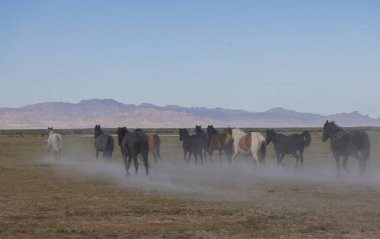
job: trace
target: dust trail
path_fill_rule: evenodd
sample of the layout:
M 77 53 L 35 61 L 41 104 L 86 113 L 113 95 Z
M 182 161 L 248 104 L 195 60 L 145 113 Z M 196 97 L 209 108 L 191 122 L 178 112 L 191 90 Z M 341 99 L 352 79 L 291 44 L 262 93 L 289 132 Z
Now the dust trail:
M 310 167 L 305 167 L 301 172 L 297 172 L 291 167 L 279 168 L 273 164 L 268 163 L 263 169 L 256 168 L 250 163 L 241 162 L 230 164 L 210 163 L 203 165 L 187 165 L 181 160 L 163 160 L 158 163 L 150 163 L 151 168 L 149 176 L 146 176 L 141 163 L 139 165 L 139 174 L 134 176 L 134 168 L 132 163 L 130 170 L 131 174 L 127 178 L 122 162 L 118 161 L 107 163 L 93 159 L 67 158 L 63 158 L 56 161 L 49 159 L 44 159 L 44 161 L 54 165 L 64 172 L 69 172 L 109 181 L 123 187 L 133 188 L 159 192 L 192 195 L 213 199 L 234 200 L 249 200 L 262 197 L 272 185 L 303 185 L 307 187 L 314 185 L 326 187 L 353 186 L 361 186 L 380 187 L 380 174 L 375 170 L 368 170 L 366 175 L 360 176 L 353 166 L 351 174 L 346 174 L 342 173 L 342 177 L 337 180 L 335 168 L 331 165 L 321 165 Z

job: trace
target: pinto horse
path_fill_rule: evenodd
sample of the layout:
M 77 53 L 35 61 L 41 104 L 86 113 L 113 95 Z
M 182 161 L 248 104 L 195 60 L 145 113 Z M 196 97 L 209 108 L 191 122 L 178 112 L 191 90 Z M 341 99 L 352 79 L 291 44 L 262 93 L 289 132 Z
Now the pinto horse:
M 348 157 L 351 156 L 355 158 L 359 161 L 359 170 L 362 175 L 365 171 L 367 162 L 369 158 L 370 152 L 370 141 L 369 137 L 367 133 L 361 130 L 354 130 L 350 132 L 347 132 L 341 128 L 333 121 L 329 122 L 328 119 L 324 125 L 323 130 L 322 141 L 325 142 L 330 138 L 330 147 L 332 151 L 334 158 L 336 162 L 337 174 L 338 178 L 340 175 L 340 157 L 343 157 L 343 164 L 342 166 L 345 171 L 348 172 L 347 163 Z
M 103 159 L 106 159 L 110 161 L 111 159 L 114 148 L 114 141 L 112 136 L 104 133 L 100 126 L 101 125 L 96 125 L 94 129 L 95 146 L 96 152 L 96 158 L 98 158 L 98 156 L 99 152 L 103 152 Z
M 232 159 L 235 159 L 238 154 L 247 155 L 252 155 L 255 163 L 261 165 L 265 164 L 266 146 L 265 139 L 260 133 L 256 132 L 251 132 L 247 134 L 239 129 L 234 129 L 228 128 L 227 138 L 225 144 L 230 144 L 231 140 L 233 140 L 233 147 L 234 151 Z
M 300 159 L 300 169 L 302 169 L 303 161 L 304 160 L 303 156 L 304 148 L 310 145 L 311 140 L 311 136 L 309 132 L 305 130 L 300 134 L 285 135 L 278 133 L 273 130 L 266 130 L 266 140 L 267 146 L 271 142 L 273 142 L 274 150 L 276 154 L 277 160 L 277 166 L 283 165 L 282 164 L 283 157 L 287 154 L 292 154 L 296 159 L 296 163 L 295 168 L 296 170 Z M 297 151 L 299 151 L 299 155 L 298 157 Z
M 54 157 L 55 159 L 59 159 L 60 158 L 62 145 L 63 140 L 61 135 L 53 132 L 53 127 L 48 127 L 49 132 L 49 136 L 47 142 L 48 149 L 48 153 L 50 154 L 50 150 L 52 149 L 54 153 Z
M 223 133 L 221 134 L 212 126 L 214 125 L 208 125 L 207 129 L 208 149 L 209 157 L 211 161 L 212 155 L 214 150 L 219 150 L 219 158 L 221 162 L 222 151 L 224 151 L 226 155 L 229 162 L 231 162 L 232 150 L 232 143 L 227 144 L 225 143 L 227 138 L 227 133 Z
M 135 174 L 139 173 L 138 172 L 138 165 L 137 154 L 141 154 L 144 166 L 145 166 L 146 174 L 147 175 L 149 174 L 148 153 L 148 142 L 147 135 L 141 130 L 136 130 L 133 132 L 128 131 L 126 127 L 121 128 L 119 126 L 117 130 L 118 140 L 119 144 L 124 163 L 124 165 L 127 175 L 129 175 L 129 170 L 132 159 L 135 167 Z

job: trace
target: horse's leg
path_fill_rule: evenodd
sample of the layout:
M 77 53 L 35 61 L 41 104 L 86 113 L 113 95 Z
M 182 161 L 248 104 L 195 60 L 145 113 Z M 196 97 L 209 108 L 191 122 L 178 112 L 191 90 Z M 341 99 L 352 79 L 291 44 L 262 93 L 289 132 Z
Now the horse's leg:
M 283 167 L 284 166 L 283 161 L 283 159 L 285 155 L 284 153 L 282 154 L 280 154 L 280 165 Z
M 219 149 L 219 163 L 222 163 L 222 149 Z
M 130 165 L 132 161 L 132 157 L 133 156 L 130 155 L 126 156 L 124 160 L 125 165 L 125 169 L 128 176 L 129 175 L 129 171 Z
M 148 158 L 148 154 L 146 153 L 144 153 L 143 157 L 143 161 L 146 172 L 146 175 L 150 174 L 149 173 L 149 169 Z
M 133 156 L 133 159 L 135 167 L 135 175 L 139 174 L 138 173 L 138 163 L 137 154 L 138 153 L 134 152 L 132 158 Z
M 213 150 L 211 147 L 211 145 L 208 151 L 209 158 L 209 162 L 212 162 L 212 158 Z
M 252 153 L 253 163 L 255 165 L 255 169 L 257 167 L 258 163 L 258 157 L 256 152 L 252 152 L 251 155 Z
M 363 174 L 365 170 L 366 166 L 366 161 L 367 159 L 357 152 L 355 152 L 352 156 L 358 160 L 359 164 L 359 168 L 360 174 Z
M 201 154 L 199 154 L 201 162 L 201 165 L 203 165 L 203 154 L 202 149 L 200 153 Z M 206 163 L 206 158 L 205 161 Z
M 277 160 L 277 167 L 280 167 L 280 153 L 277 151 L 275 151 L 276 156 Z
M 339 179 L 340 177 L 340 162 L 339 157 L 341 157 L 337 154 L 334 154 L 334 158 L 336 162 L 337 176 Z
M 349 173 L 349 171 L 347 167 L 347 165 L 348 155 L 344 155 L 343 158 L 342 166 L 344 170 L 348 173 Z M 360 163 L 360 160 L 359 161 Z
M 303 155 L 304 149 L 301 149 L 300 152 L 300 167 L 301 171 L 303 167 L 303 162 L 304 160 Z
M 154 161 L 156 164 L 158 160 L 157 157 L 154 147 L 151 151 L 151 152 L 153 156 Z
M 188 164 L 189 163 L 187 158 L 188 154 L 188 151 L 185 149 L 184 148 L 183 154 L 185 163 Z
M 296 152 L 292 154 L 296 159 L 296 161 L 295 170 L 297 170 L 299 162 L 299 157 Z
M 207 149 L 205 145 L 202 151 L 203 155 L 202 156 L 202 162 L 204 157 L 205 164 L 207 161 Z
M 198 160 L 198 156 L 196 152 L 193 153 L 195 159 L 195 163 L 197 166 Z M 189 161 L 191 161 L 190 156 L 192 155 L 192 151 L 190 151 Z
M 363 158 L 358 162 L 361 162 L 362 166 L 361 164 L 360 173 L 361 175 L 364 174 L 364 173 L 366 169 L 366 167 L 367 159 Z
M 189 165 L 191 162 L 192 153 L 193 152 L 189 151 L 187 153 L 187 161 Z

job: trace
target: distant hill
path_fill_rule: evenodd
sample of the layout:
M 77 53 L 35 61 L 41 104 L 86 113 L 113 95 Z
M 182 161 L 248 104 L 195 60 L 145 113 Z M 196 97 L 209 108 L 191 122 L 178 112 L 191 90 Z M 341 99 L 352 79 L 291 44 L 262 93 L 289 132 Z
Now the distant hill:
M 77 104 L 60 102 L 48 102 L 30 105 L 18 108 L 0 108 L 0 128 L 4 129 L 25 128 L 46 128 L 51 125 L 57 128 L 88 128 L 92 127 L 96 124 L 100 124 L 104 127 L 109 127 L 126 126 L 132 128 L 168 128 L 191 127 L 198 125 L 206 126 L 212 124 L 217 127 L 224 127 L 228 126 L 237 127 L 321 127 L 327 119 L 336 121 L 339 125 L 346 126 L 380 126 L 380 119 L 371 118 L 356 111 L 349 113 L 340 113 L 329 115 L 323 115 L 308 113 L 303 113 L 285 109 L 279 107 L 268 110 L 264 112 L 250 112 L 242 110 L 215 108 L 183 107 L 175 105 L 160 106 L 144 103 L 139 105 L 129 104 L 124 104 L 111 99 L 93 99 L 91 100 L 83 100 Z

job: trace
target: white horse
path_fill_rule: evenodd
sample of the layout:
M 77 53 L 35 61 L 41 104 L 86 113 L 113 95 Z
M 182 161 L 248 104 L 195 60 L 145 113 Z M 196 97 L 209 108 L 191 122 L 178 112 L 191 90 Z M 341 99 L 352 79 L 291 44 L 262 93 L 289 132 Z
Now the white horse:
M 61 135 L 53 132 L 53 128 L 51 127 L 48 128 L 49 132 L 49 136 L 47 142 L 48 149 L 48 153 L 50 154 L 50 150 L 53 149 L 53 151 L 55 159 L 59 159 L 60 158 L 62 145 L 63 140 Z
M 233 139 L 233 145 L 234 151 L 232 159 L 236 158 L 238 154 L 247 155 L 252 155 L 253 159 L 255 160 L 256 164 L 259 163 L 258 165 L 265 164 L 266 145 L 265 138 L 260 133 L 256 132 L 251 132 L 247 134 L 239 129 L 234 129 L 228 128 L 228 131 L 226 141 L 226 145 Z

